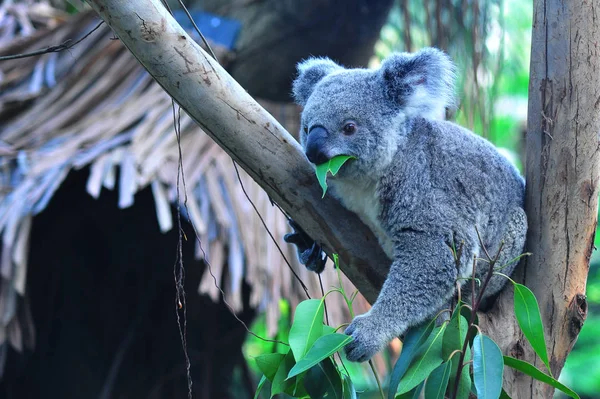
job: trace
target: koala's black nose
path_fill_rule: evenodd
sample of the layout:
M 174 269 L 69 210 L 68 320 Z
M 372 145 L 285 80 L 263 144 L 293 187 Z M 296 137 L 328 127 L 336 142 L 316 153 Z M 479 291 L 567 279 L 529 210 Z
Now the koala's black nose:
M 318 165 L 327 162 L 330 158 L 326 152 L 326 146 L 328 134 L 327 130 L 321 126 L 316 126 L 311 129 L 308 136 L 306 144 L 306 155 L 309 161 L 316 165 Z

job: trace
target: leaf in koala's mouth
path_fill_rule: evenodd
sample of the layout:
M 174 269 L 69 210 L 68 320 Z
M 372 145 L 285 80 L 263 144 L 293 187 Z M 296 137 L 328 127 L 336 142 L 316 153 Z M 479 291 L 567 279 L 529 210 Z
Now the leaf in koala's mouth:
M 339 171 L 342 166 L 350 159 L 356 159 L 356 157 L 347 155 L 339 155 L 332 158 L 327 162 L 316 166 L 316 175 L 323 192 L 322 198 L 324 197 L 327 190 L 327 183 L 326 181 L 328 172 L 330 172 L 332 176 L 335 176 Z

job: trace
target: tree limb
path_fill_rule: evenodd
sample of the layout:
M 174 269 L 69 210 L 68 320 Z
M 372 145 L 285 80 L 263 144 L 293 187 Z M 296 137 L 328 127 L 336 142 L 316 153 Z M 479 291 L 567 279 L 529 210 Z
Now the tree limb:
M 194 42 L 165 9 L 159 0 L 88 0 L 88 2 L 154 78 L 217 144 L 223 148 L 309 235 L 322 244 L 328 253 L 339 253 L 342 270 L 369 301 L 374 302 L 389 269 L 390 261 L 380 247 L 374 235 L 360 220 L 331 197 L 321 198 L 321 192 L 313 170 L 295 139 L 269 114 L 203 50 Z

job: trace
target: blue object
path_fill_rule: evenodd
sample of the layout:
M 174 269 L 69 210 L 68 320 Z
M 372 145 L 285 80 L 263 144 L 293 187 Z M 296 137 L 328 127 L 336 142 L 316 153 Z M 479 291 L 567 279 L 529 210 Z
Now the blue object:
M 215 15 L 210 13 L 199 11 L 190 12 L 190 13 L 196 24 L 204 36 L 213 42 L 225 47 L 229 50 L 233 49 L 241 28 L 241 23 L 236 20 Z M 185 12 L 180 10 L 174 12 L 175 18 L 185 30 L 189 32 L 196 41 L 201 40 L 199 36 Z

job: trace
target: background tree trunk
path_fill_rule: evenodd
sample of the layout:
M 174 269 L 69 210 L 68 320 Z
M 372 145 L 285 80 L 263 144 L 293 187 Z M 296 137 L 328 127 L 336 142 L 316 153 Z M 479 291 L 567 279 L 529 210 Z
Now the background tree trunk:
M 526 207 L 529 222 L 528 251 L 532 253 L 520 266 L 515 276 L 534 292 L 540 304 L 552 374 L 557 378 L 586 318 L 587 308 L 585 293 L 590 257 L 593 249 L 598 205 L 598 186 L 600 159 L 598 137 L 600 129 L 600 68 L 598 12 L 595 2 L 550 0 L 535 0 L 530 75 L 526 167 L 527 192 Z M 512 313 L 512 290 L 504 293 L 493 312 L 485 316 L 488 332 L 497 339 L 506 354 L 531 362 L 543 370 L 545 367 L 521 334 Z M 551 398 L 554 388 L 534 381 L 525 375 L 507 370 L 505 377 L 505 388 L 513 398 Z
M 296 73 L 295 65 L 309 55 L 316 56 L 327 56 L 349 67 L 364 67 L 373 54 L 373 48 L 393 4 L 394 0 L 313 0 L 309 1 L 287 0 L 195 0 L 189 2 L 192 7 L 199 6 L 204 10 L 236 19 L 241 22 L 242 28 L 236 47 L 236 56 L 227 68 L 231 76 L 255 97 L 278 101 L 290 101 L 291 83 Z

